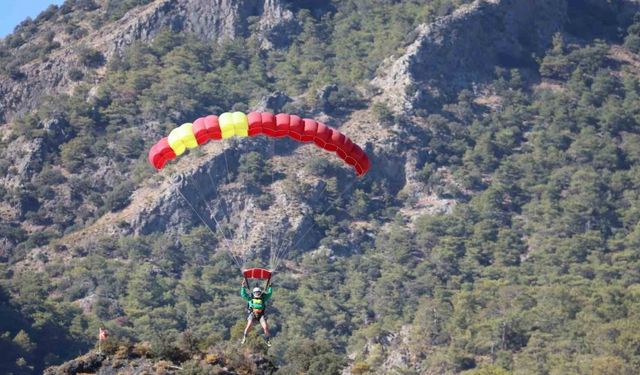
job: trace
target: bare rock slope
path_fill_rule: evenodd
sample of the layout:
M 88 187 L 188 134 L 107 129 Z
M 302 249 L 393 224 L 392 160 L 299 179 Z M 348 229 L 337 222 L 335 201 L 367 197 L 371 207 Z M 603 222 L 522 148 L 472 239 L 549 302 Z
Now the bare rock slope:
M 553 34 L 561 30 L 567 14 L 567 1 L 549 0 L 532 1 L 524 0 L 484 0 L 474 2 L 431 24 L 423 24 L 417 29 L 418 37 L 406 50 L 405 54 L 391 64 L 390 69 L 385 70 L 383 74 L 373 80 L 374 84 L 384 89 L 384 100 L 396 111 L 410 110 L 415 106 L 425 106 L 429 101 L 440 100 L 447 96 L 471 85 L 484 82 L 491 76 L 495 65 L 517 66 L 529 64 L 532 52 L 540 54 L 549 46 Z
M 117 21 L 103 26 L 77 41 L 69 41 L 44 59 L 37 59 L 21 67 L 23 77 L 18 80 L 5 75 L 0 75 L 0 123 L 8 121 L 17 113 L 28 111 L 39 104 L 43 96 L 67 92 L 73 88 L 74 83 L 69 77 L 69 73 L 72 68 L 88 70 L 82 64 L 78 55 L 78 50 L 87 46 L 101 53 L 107 63 L 131 44 L 137 42 L 148 42 L 163 29 L 192 32 L 202 38 L 218 41 L 247 33 L 249 25 L 248 21 L 249 17 L 258 17 L 259 33 L 265 48 L 282 42 L 282 32 L 295 27 L 295 21 L 292 12 L 286 9 L 279 0 L 158 0 L 144 6 L 134 8 Z M 95 72 L 96 83 L 100 80 L 102 72 L 99 70 Z

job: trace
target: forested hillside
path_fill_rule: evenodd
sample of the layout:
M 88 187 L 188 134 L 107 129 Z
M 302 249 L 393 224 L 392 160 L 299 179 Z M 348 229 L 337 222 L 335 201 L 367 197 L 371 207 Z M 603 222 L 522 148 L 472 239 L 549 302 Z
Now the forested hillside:
M 130 373 L 143 369 L 149 373 L 414 374 L 637 374 L 640 369 L 640 19 L 636 1 L 400 1 L 230 1 L 211 11 L 227 15 L 219 30 L 205 32 L 195 11 L 210 5 L 202 0 L 69 0 L 24 23 L 0 43 L 1 140 L 0 172 L 0 373 L 36 374 L 92 350 L 101 324 L 111 332 L 102 357 L 93 354 L 48 370 L 50 374 L 83 372 Z M 176 126 L 205 115 L 258 109 L 317 118 L 344 131 L 364 146 L 372 161 L 370 173 L 360 179 L 333 157 L 289 141 L 272 142 L 256 138 L 204 146 L 157 172 L 148 163 L 147 150 Z M 245 322 L 244 303 L 239 295 L 241 274 L 226 252 L 226 241 L 251 249 L 251 265 L 268 266 L 270 251 L 293 237 L 274 279 L 274 297 L 268 311 L 274 337 L 268 350 L 255 330 L 245 347 L 239 344 Z M 49 63 L 62 75 L 50 80 L 37 72 Z

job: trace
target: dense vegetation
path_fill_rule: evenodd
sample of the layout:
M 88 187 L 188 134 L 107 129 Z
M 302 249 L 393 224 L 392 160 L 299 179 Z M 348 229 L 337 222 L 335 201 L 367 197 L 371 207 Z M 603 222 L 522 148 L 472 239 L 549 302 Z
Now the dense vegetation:
M 380 104 L 374 109 L 381 121 L 394 126 L 408 142 L 398 146 L 421 153 L 421 183 L 440 197 L 458 200 L 453 213 L 404 218 L 399 208 L 413 205 L 411 193 L 374 178 L 361 181 L 345 196 L 338 194 L 349 186 L 344 173 L 328 164 L 313 167 L 329 186 L 312 219 L 322 238 L 314 251 L 288 254 L 306 274 L 290 271 L 278 275 L 270 314 L 275 338 L 270 354 L 282 373 L 337 373 L 350 363 L 353 373 L 375 373 L 382 365 L 406 373 L 525 374 L 636 374 L 640 369 L 640 298 L 639 279 L 640 211 L 640 73 L 611 56 L 612 41 L 588 40 L 568 45 L 559 33 L 535 72 L 497 69 L 492 91 L 499 100 L 490 108 L 476 103 L 472 92 L 462 91 L 457 100 L 423 116 L 395 116 Z M 48 146 L 31 184 L 2 190 L 3 197 L 22 209 L 22 217 L 1 223 L 2 236 L 19 245 L 0 267 L 0 345 L 2 373 L 29 373 L 77 354 L 91 345 L 99 324 L 106 324 L 120 343 L 148 341 L 150 355 L 170 359 L 183 358 L 182 353 L 214 346 L 233 354 L 245 321 L 237 274 L 226 256 L 211 252 L 212 234 L 199 225 L 176 237 L 160 233 L 146 236 L 97 238 L 90 246 L 67 247 L 55 239 L 83 227 L 105 213 L 126 207 L 131 191 L 152 175 L 143 155 L 149 143 L 175 124 L 211 112 L 246 109 L 263 95 L 278 89 L 305 98 L 290 111 L 313 114 L 320 105 L 330 113 L 348 113 L 368 100 L 354 85 L 373 75 L 381 60 L 410 40 L 414 25 L 451 10 L 452 2 L 380 2 L 379 7 L 363 7 L 361 1 L 335 2 L 323 18 L 301 6 L 296 15 L 303 26 L 287 48 L 262 52 L 251 35 L 215 47 L 188 35 L 163 33 L 150 45 L 134 45 L 123 58 L 110 63 L 108 76 L 96 91 L 81 83 L 74 95 L 54 97 L 35 112 L 13 122 L 13 137 L 38 138 Z M 261 159 L 252 154 L 243 158 L 233 178 L 260 194 L 266 192 L 273 177 L 260 174 Z M 619 52 L 637 60 L 640 21 L 629 27 Z M 37 272 L 13 267 L 28 255 L 42 258 L 45 268 Z M 400 349 L 416 368 L 401 368 L 402 363 L 389 363 L 389 354 Z M 338 86 L 325 103 L 314 93 L 329 83 Z M 32 249 L 48 244 L 61 256 L 52 259 Z M 249 350 L 264 350 L 259 339 L 252 335 Z M 18 172 L 9 162 L 0 166 L 8 176 Z M 53 118 L 66 130 L 63 135 L 48 124 Z M 306 187 L 298 181 L 291 181 L 302 199 Z M 89 67 L 97 57 L 88 50 L 83 52 Z M 29 232 L 18 221 L 47 230 Z M 197 363 L 188 363 L 189 373 L 199 373 Z M 105 176 L 99 179 L 88 178 L 98 170 Z M 123 2 L 116 9 L 124 9 L 135 2 Z M 94 308 L 83 314 L 86 301 Z

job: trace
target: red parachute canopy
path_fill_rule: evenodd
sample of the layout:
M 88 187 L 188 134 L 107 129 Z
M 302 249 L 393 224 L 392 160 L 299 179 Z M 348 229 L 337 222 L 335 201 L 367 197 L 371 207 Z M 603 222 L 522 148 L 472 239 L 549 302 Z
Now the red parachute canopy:
M 168 137 L 163 138 L 151 148 L 148 157 L 151 164 L 157 169 L 162 169 L 167 162 L 182 154 L 185 150 L 197 147 L 211 140 L 218 140 L 234 136 L 247 137 L 254 137 L 260 135 L 277 138 L 288 137 L 299 142 L 313 143 L 318 147 L 334 153 L 340 158 L 355 169 L 358 176 L 366 174 L 370 167 L 370 160 L 361 147 L 354 143 L 345 135 L 336 129 L 311 119 L 303 119 L 298 116 L 282 113 L 276 115 L 266 112 L 252 112 L 247 115 L 241 112 L 224 113 L 219 116 L 212 115 L 200 118 L 191 123 L 186 123 L 172 130 Z
M 243 276 L 248 279 L 270 279 L 272 275 L 272 272 L 266 269 L 260 268 L 251 268 L 243 270 Z

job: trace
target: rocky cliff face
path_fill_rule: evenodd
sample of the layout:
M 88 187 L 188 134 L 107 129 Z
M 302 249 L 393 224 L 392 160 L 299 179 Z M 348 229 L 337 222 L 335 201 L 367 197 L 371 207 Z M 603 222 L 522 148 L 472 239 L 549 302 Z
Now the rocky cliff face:
M 152 3 L 142 14 L 135 12 L 125 15 L 124 28 L 122 24 L 116 29 L 104 34 L 111 42 L 108 46 L 106 52 L 107 56 L 122 52 L 123 48 L 136 41 L 148 42 L 160 31 L 164 29 L 189 32 L 209 40 L 233 39 L 236 35 L 245 35 L 249 33 L 250 17 L 257 17 L 261 32 L 260 37 L 264 39 L 266 44 L 270 45 L 269 36 L 280 37 L 270 33 L 275 28 L 294 27 L 293 20 L 293 13 L 285 9 L 279 0 L 222 0 L 218 1 L 200 0 L 166 0 Z
M 129 226 L 134 234 L 184 232 L 184 228 L 196 225 L 206 225 L 214 230 L 223 248 L 242 255 L 268 255 L 270 244 L 268 239 L 273 238 L 281 240 L 291 236 L 299 248 L 306 248 L 314 242 L 313 232 L 307 237 L 309 205 L 313 200 L 305 202 L 293 201 L 283 182 L 277 180 L 270 185 L 269 190 L 271 197 L 268 209 L 257 202 L 260 197 L 248 193 L 244 186 L 227 183 L 229 176 L 236 173 L 240 155 L 267 148 L 266 142 L 244 143 L 232 149 L 215 148 L 200 166 L 181 173 L 172 173 L 172 180 L 170 186 L 150 204 L 139 204 L 144 208 L 132 215 Z M 276 169 L 282 170 L 283 166 L 275 155 L 273 161 Z M 321 190 L 324 185 L 317 183 L 314 190 Z
M 534 56 L 541 56 L 550 45 L 552 36 L 558 32 L 572 32 L 577 18 L 588 19 L 585 13 L 600 15 L 601 21 L 608 17 L 617 20 L 611 24 L 625 23 L 638 8 L 638 0 L 613 3 L 598 1 L 579 2 L 564 0 L 478 0 L 431 24 L 422 24 L 416 31 L 418 36 L 401 57 L 388 63 L 380 75 L 373 80 L 373 84 L 383 88 L 383 101 L 396 111 L 410 111 L 416 108 L 432 108 L 453 97 L 456 93 L 465 88 L 477 91 L 485 84 L 493 80 L 495 66 L 524 69 L 536 66 Z M 607 37 L 610 35 L 584 35 L 584 37 Z
M 286 8 L 280 0 L 160 0 L 141 7 L 134 8 L 116 22 L 101 27 L 78 40 L 61 40 L 65 44 L 47 56 L 45 60 L 37 59 L 20 67 L 22 76 L 18 79 L 0 74 L 0 123 L 8 121 L 17 113 L 25 112 L 39 104 L 43 96 L 69 92 L 75 85 L 68 73 L 74 68 L 93 75 L 96 83 L 100 81 L 104 70 L 85 66 L 79 57 L 79 50 L 87 46 L 99 52 L 104 58 L 103 63 L 107 63 L 131 44 L 137 42 L 149 42 L 162 30 L 185 31 L 190 32 L 204 39 L 218 41 L 249 33 L 250 19 L 256 17 L 258 37 L 265 48 L 283 45 L 287 40 L 287 34 L 297 30 L 297 25 L 292 12 Z M 20 48 L 28 48 L 30 43 L 26 44 Z M 55 23 L 48 26 L 55 30 Z M 99 9 L 93 12 L 103 11 Z
M 550 43 L 552 35 L 562 29 L 567 13 L 567 1 L 549 0 L 533 1 L 523 0 L 481 0 L 462 8 L 432 24 L 423 24 L 417 29 L 418 37 L 407 49 L 404 55 L 392 63 L 390 68 L 382 75 L 374 79 L 373 83 L 384 89 L 384 100 L 396 111 L 410 110 L 416 107 L 427 107 L 443 100 L 462 89 L 485 82 L 492 78 L 494 66 L 499 65 L 516 67 L 530 65 L 532 53 L 542 53 Z
M 272 374 L 278 369 L 265 355 L 255 354 L 244 354 L 244 362 L 227 364 L 231 360 L 217 353 L 194 353 L 189 363 L 190 368 L 186 369 L 176 365 L 170 361 L 153 359 L 131 353 L 131 349 L 121 345 L 115 355 L 99 354 L 93 352 L 82 356 L 58 366 L 48 368 L 44 371 L 45 375 L 93 374 L 104 375 L 162 374 L 166 375 L 183 373 L 185 371 L 201 371 L 203 373 L 233 375 L 240 374 Z

